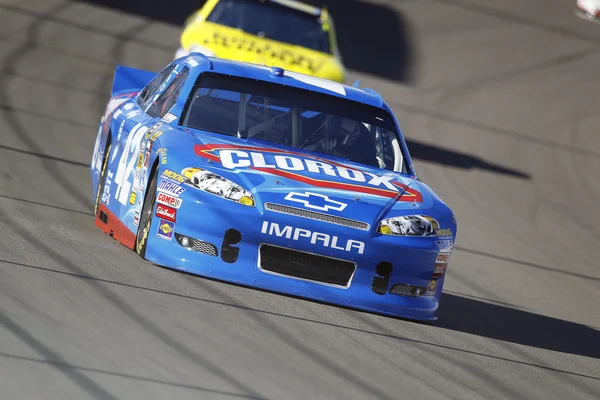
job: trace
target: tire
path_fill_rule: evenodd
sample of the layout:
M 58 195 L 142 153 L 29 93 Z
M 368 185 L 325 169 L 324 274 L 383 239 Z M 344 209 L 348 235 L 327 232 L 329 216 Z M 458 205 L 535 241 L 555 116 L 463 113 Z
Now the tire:
M 147 188 L 140 216 L 137 234 L 136 235 L 136 252 L 143 258 L 145 258 L 147 243 L 147 238 L 151 228 L 152 214 L 155 206 L 156 198 L 157 176 L 156 171 L 153 171 Z
M 100 199 L 101 199 L 105 184 L 107 172 L 107 168 L 109 156 L 110 151 L 111 147 L 110 141 L 109 141 L 105 150 L 102 168 L 98 184 L 97 190 L 97 194 L 96 199 L 94 205 L 94 216 L 97 217 L 100 203 Z

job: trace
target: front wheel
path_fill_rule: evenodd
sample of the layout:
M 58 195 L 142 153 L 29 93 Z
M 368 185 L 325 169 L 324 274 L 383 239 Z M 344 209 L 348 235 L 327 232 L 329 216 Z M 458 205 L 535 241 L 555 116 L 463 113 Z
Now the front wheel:
M 136 252 L 143 258 L 145 258 L 148 235 L 150 231 L 152 219 L 152 215 L 156 200 L 157 173 L 152 173 L 149 184 L 148 184 L 140 217 L 138 229 L 136 237 Z

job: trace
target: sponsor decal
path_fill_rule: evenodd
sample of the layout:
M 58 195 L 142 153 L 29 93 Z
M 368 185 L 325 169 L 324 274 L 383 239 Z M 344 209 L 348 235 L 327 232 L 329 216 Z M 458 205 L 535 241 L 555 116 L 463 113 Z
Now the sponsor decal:
M 440 277 L 444 275 L 445 274 L 448 263 L 451 253 L 449 252 L 439 252 L 436 258 L 436 267 L 433 274 L 434 277 Z
M 149 163 L 150 155 L 150 151 L 146 151 L 144 161 L 144 168 L 147 168 Z
M 442 252 L 451 252 L 453 248 L 453 241 L 451 240 L 439 240 L 435 242 L 437 246 L 440 250 Z
M 143 165 L 144 153 L 143 151 L 140 151 L 138 158 L 137 168 L 138 170 L 142 168 Z
M 152 142 L 153 142 L 159 137 L 163 134 L 163 131 L 157 131 L 151 135 L 149 140 Z
M 132 205 L 134 205 L 137 197 L 137 193 L 134 191 L 132 191 L 130 195 L 129 202 Z
M 180 183 L 187 181 L 186 177 L 176 172 L 166 169 L 166 171 L 165 169 L 161 175 L 161 176 L 165 177 Z
M 195 151 L 197 155 L 219 163 L 224 167 L 230 169 L 247 168 L 283 177 L 318 187 L 337 189 L 382 196 L 408 202 L 422 202 L 422 196 L 420 192 L 399 181 L 393 173 L 380 175 L 351 168 L 333 161 L 295 152 L 287 152 L 282 150 L 245 146 L 208 144 L 208 145 L 195 145 Z M 335 177 L 343 182 L 330 180 Z
M 149 129 L 146 133 L 144 137 L 145 140 L 147 140 L 162 126 L 162 122 L 158 122 Z
M 436 260 L 436 263 L 448 263 L 451 253 L 438 253 Z
M 441 263 L 440 264 L 436 264 L 436 267 L 434 271 L 433 276 L 439 277 L 443 276 L 446 270 L 447 266 L 447 264 Z
M 176 214 L 177 210 L 175 208 L 162 204 L 157 204 L 156 209 L 156 216 L 172 222 L 176 222 Z
M 188 63 L 191 67 L 195 67 L 199 65 L 198 62 L 193 59 L 192 60 L 191 58 L 187 60 L 187 65 Z
M 171 241 L 172 239 L 175 224 L 172 222 L 162 219 L 160 219 L 156 236 L 163 239 Z
M 167 149 L 165 148 L 159 148 L 157 151 L 158 156 L 159 154 L 161 164 L 163 164 L 163 165 L 167 163 Z
M 165 193 L 159 192 L 157 195 L 157 201 L 158 203 L 166 205 L 175 209 L 179 209 L 181 205 L 182 201 L 182 200 L 176 197 L 169 195 Z
M 177 118 L 178 117 L 171 113 L 167 113 L 162 119 L 164 121 L 168 123 L 172 122 L 177 119 Z
M 331 210 L 338 211 L 343 211 L 347 205 L 347 204 L 337 201 L 331 199 L 326 195 L 308 192 L 300 193 L 294 192 L 290 192 L 285 198 L 285 200 L 301 203 L 307 208 L 323 211 L 327 211 Z
M 184 187 L 182 187 L 175 183 L 168 180 L 163 180 L 157 185 L 157 190 L 174 196 L 177 197 L 186 190 Z
M 338 236 L 333 236 L 325 233 L 308 230 L 285 225 L 281 226 L 277 223 L 267 221 L 263 221 L 261 233 L 286 239 L 296 241 L 304 240 L 308 241 L 313 245 L 320 245 L 324 247 L 348 252 L 357 251 L 359 255 L 364 253 L 365 243 L 355 240 L 349 239 L 344 242 L 340 240 Z
M 432 294 L 435 292 L 437 285 L 437 279 L 431 279 L 428 285 L 427 292 L 427 294 Z
M 435 232 L 437 236 L 452 236 L 452 230 L 450 229 L 437 229 Z
M 134 219 L 133 221 L 134 225 L 138 226 L 139 224 L 139 220 L 140 214 L 137 210 L 134 215 Z
M 300 54 L 295 53 L 290 50 L 286 49 L 281 50 L 276 46 L 264 42 L 246 38 L 233 36 L 226 36 L 219 32 L 214 32 L 212 36 L 204 40 L 205 45 L 211 44 L 233 49 L 246 51 L 263 55 L 271 56 L 276 59 L 285 63 L 302 68 L 308 69 L 311 73 L 315 73 L 322 68 L 325 61 L 323 58 L 318 61 L 312 58 L 308 58 Z
M 131 110 L 134 106 L 135 105 L 131 102 L 129 102 L 127 103 L 123 106 L 123 108 L 126 112 L 127 111 Z

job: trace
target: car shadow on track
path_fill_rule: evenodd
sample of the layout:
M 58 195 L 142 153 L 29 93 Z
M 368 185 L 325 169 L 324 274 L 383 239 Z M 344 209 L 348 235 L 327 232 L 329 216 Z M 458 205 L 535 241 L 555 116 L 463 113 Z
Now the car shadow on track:
M 440 165 L 464 169 L 477 169 L 498 174 L 510 176 L 515 178 L 531 180 L 531 175 L 521 171 L 488 162 L 481 158 L 472 155 L 427 144 L 411 139 L 406 138 L 406 142 L 412 159 L 435 163 Z
M 397 11 L 388 6 L 368 3 L 357 0 L 305 0 L 305 2 L 320 6 L 326 5 L 334 20 L 340 50 L 345 66 L 350 69 L 404 83 L 411 83 L 413 79 L 413 66 L 415 57 L 406 19 Z M 164 0 L 125 1 L 121 0 L 80 0 L 100 6 L 113 8 L 125 12 L 177 26 L 181 26 L 190 14 L 201 7 L 206 2 L 201 0 L 184 0 L 170 1 L 167 7 Z M 173 52 L 178 44 L 173 43 Z
M 600 331 L 589 326 L 545 316 L 503 305 L 495 304 L 444 292 L 440 304 L 437 321 L 423 323 L 432 326 L 527 346 L 548 350 L 600 359 L 600 346 L 595 345 L 600 341 Z M 393 320 L 421 323 L 422 322 L 342 306 L 302 297 L 219 280 L 211 277 L 203 277 L 184 271 L 176 270 L 155 264 L 155 266 L 194 278 L 219 282 L 234 286 L 258 291 L 347 310 L 363 314 L 370 314 Z M 379 333 L 376 329 L 369 331 L 330 323 L 326 321 L 309 320 L 288 314 L 277 314 L 290 318 L 346 329 L 355 330 L 400 340 L 410 340 L 400 335 L 391 334 L 386 331 Z M 263 311 L 269 314 L 274 314 L 268 311 Z M 393 332 L 400 332 L 399 328 Z
M 438 314 L 439 320 L 434 324 L 438 327 L 517 344 L 566 353 L 595 358 L 600 358 L 600 331 L 591 327 L 576 323 L 545 316 L 526 311 L 446 293 L 443 293 Z
M 437 327 L 522 345 L 560 352 L 600 359 L 600 347 L 596 345 L 600 340 L 600 331 L 584 325 L 544 316 L 502 305 L 493 304 L 444 292 L 441 303 L 438 321 L 425 324 Z M 113 285 L 146 292 L 170 296 L 196 302 L 200 305 L 205 303 L 274 316 L 306 323 L 321 325 L 392 339 L 451 349 L 493 358 L 499 357 L 470 350 L 462 350 L 442 344 L 438 344 L 423 340 L 407 338 L 401 334 L 403 328 L 393 325 L 391 330 L 374 327 L 368 329 L 360 328 L 351 324 L 338 324 L 322 319 L 307 318 L 291 313 L 281 313 L 262 308 L 254 308 L 253 305 L 188 295 L 174 291 L 167 291 L 145 286 L 105 279 L 74 271 L 62 271 L 36 265 L 22 263 L 0 259 L 0 264 L 17 268 L 27 268 L 89 281 L 97 281 L 107 285 Z M 167 268 L 154 264 L 170 273 L 187 276 L 191 279 L 198 279 L 199 284 L 204 280 L 223 283 L 229 286 L 243 288 L 347 310 L 364 315 L 376 315 L 394 321 L 411 321 L 406 319 L 357 310 L 291 295 L 277 293 L 244 285 L 226 282 L 212 278 L 202 277 L 186 272 Z M 506 361 L 524 362 L 501 358 Z M 599 381 L 600 377 L 590 377 Z M 549 368 L 539 365 L 533 365 L 542 368 Z

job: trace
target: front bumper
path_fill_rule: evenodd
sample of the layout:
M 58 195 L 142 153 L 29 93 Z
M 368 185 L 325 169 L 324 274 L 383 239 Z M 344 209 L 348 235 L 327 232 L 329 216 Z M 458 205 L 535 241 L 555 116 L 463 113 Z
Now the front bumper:
M 186 199 L 177 213 L 175 222 L 171 224 L 173 231 L 168 235 L 160 231 L 161 219 L 154 214 L 152 224 L 148 237 L 147 259 L 159 265 L 203 276 L 267 290 L 372 312 L 420 320 L 435 320 L 444 281 L 444 276 L 436 279 L 436 290 L 414 296 L 406 287 L 429 287 L 438 251 L 434 238 L 402 238 L 377 235 L 369 236 L 368 232 L 295 216 L 291 216 L 264 210 L 260 204 L 256 208 L 244 206 L 209 195 L 201 195 L 193 199 Z M 269 245 L 279 248 L 290 249 L 351 262 L 357 265 L 347 285 L 333 285 L 302 278 L 288 276 L 260 269 L 260 245 Z M 285 231 L 285 227 L 327 234 L 331 237 L 328 241 L 322 240 L 312 243 L 311 238 L 300 235 L 295 241 L 294 231 Z M 284 233 L 279 236 L 266 234 L 270 222 L 279 225 L 275 232 Z M 350 240 L 365 243 L 361 253 L 359 246 L 343 246 Z M 391 270 L 377 266 L 383 263 L 390 263 Z M 182 237 L 188 237 L 187 248 L 182 245 Z M 398 284 L 409 285 L 398 291 Z M 337 246 L 331 246 L 335 235 Z

